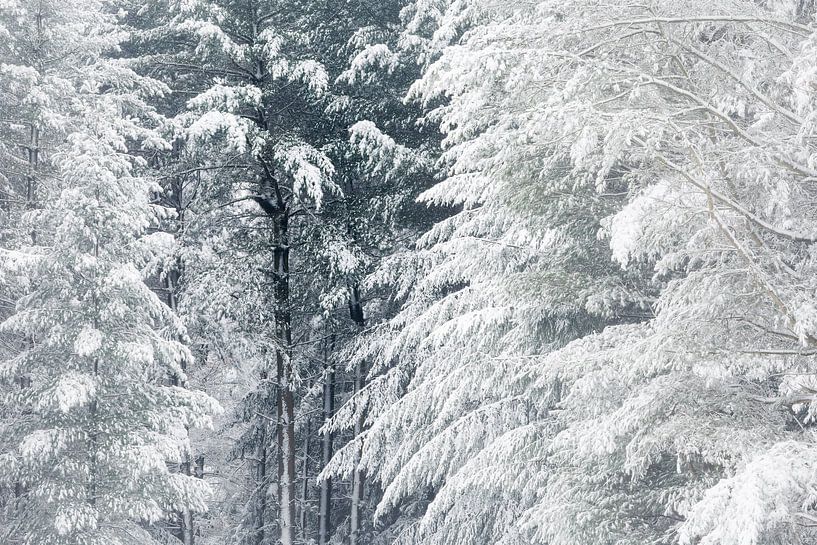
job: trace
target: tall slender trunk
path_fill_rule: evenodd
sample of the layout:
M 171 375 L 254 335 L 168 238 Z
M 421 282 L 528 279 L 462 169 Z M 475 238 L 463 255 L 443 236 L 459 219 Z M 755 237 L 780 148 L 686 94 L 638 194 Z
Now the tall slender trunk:
M 291 351 L 291 314 L 289 266 L 288 215 L 285 211 L 275 215 L 275 239 L 273 272 L 274 284 L 276 332 L 277 347 L 276 352 L 279 393 L 277 402 L 278 468 L 278 490 L 280 541 L 282 545 L 293 545 L 295 538 L 295 506 L 296 468 L 294 407 L 295 403 Z
M 179 526 L 178 531 L 174 533 L 178 539 L 185 545 L 194 545 L 195 524 L 193 512 L 186 506 L 176 513 Z M 166 303 L 175 313 L 178 309 L 178 305 L 176 289 L 181 275 L 177 264 L 170 270 L 165 272 L 165 288 L 167 297 Z M 187 477 L 193 475 L 190 453 L 185 453 L 184 458 L 179 465 L 179 472 Z M 172 385 L 177 386 L 183 386 L 179 376 L 172 376 L 170 380 Z M 186 371 L 186 362 L 182 362 L 182 368 Z
M 263 545 L 266 537 L 265 529 L 267 524 L 266 518 L 267 500 L 269 484 L 267 475 L 268 449 L 271 437 L 271 427 L 265 415 L 256 417 L 256 422 L 259 432 L 257 438 L 254 475 L 255 493 L 255 498 L 253 510 L 253 534 L 252 545 Z M 268 386 L 268 375 L 265 369 L 261 374 L 261 382 L 265 389 L 262 401 L 263 405 L 260 409 L 267 414 L 271 408 L 271 392 Z M 256 23 L 257 13 L 255 2 L 250 1 L 249 5 L 253 21 L 252 34 L 253 44 L 257 39 L 259 31 Z M 277 391 L 275 403 L 276 409 L 276 429 L 280 423 L 280 391 Z M 280 390 L 280 370 L 275 377 L 278 381 L 277 386 Z M 259 122 L 259 129 L 265 129 L 264 124 Z M 280 448 L 276 452 L 276 463 L 279 457 Z M 279 304 L 276 291 L 275 296 L 275 305 Z M 280 499 L 280 491 L 278 491 L 276 499 Z M 279 484 L 278 479 L 275 486 Z
M 89 458 L 88 503 L 92 506 L 96 506 L 98 490 L 97 486 L 98 474 L 99 444 L 99 427 L 98 418 L 99 406 L 98 401 L 99 397 L 95 396 L 89 405 L 90 427 L 87 451 Z M 98 317 L 100 313 L 100 308 L 97 291 L 94 287 L 92 292 L 93 328 L 98 331 L 99 327 Z M 95 356 L 92 361 L 92 372 L 95 383 L 99 384 L 100 370 L 100 357 Z M 94 258 L 99 260 L 99 240 L 94 242 Z M 99 191 L 96 190 L 96 203 L 99 204 L 100 200 Z
M 279 448 L 278 487 L 280 492 L 279 501 L 279 513 L 280 541 L 282 545 L 293 545 L 295 536 L 295 487 L 296 483 L 294 417 L 294 393 L 291 385 L 292 371 L 291 364 L 285 363 L 278 367 L 283 371 L 280 376 L 281 390 L 281 407 L 279 433 Z
M 204 479 L 205 475 L 205 454 L 198 454 L 195 459 L 195 463 L 193 471 L 193 476 L 198 479 Z M 196 527 L 192 533 L 191 531 L 191 536 L 201 536 L 201 531 L 200 527 Z M 191 524 L 191 529 L 195 526 Z
M 180 261 L 176 261 L 165 274 L 166 305 L 176 314 L 178 310 L 178 295 L 177 291 L 182 274 L 182 265 Z M 186 545 L 194 545 L 195 527 L 195 521 L 193 511 L 186 506 L 176 514 L 179 526 L 178 531 L 174 534 Z M 178 227 L 175 237 L 183 232 L 185 211 L 184 206 L 183 180 L 175 179 L 171 182 L 171 203 L 177 213 Z M 191 453 L 185 453 L 184 458 L 179 465 L 179 472 L 186 476 L 193 476 L 193 463 Z M 173 142 L 172 152 L 174 156 L 178 156 L 181 152 L 182 145 L 180 139 Z M 179 376 L 172 376 L 170 380 L 174 386 L 185 386 Z M 183 361 L 181 364 L 183 372 L 187 370 L 187 362 Z
M 39 165 L 40 135 L 40 131 L 36 124 L 32 123 L 30 130 L 29 142 L 27 148 L 28 172 L 26 176 L 26 208 L 30 210 L 37 208 L 37 201 L 36 197 L 37 191 L 37 172 Z M 36 231 L 32 230 L 30 234 L 32 244 L 37 244 L 37 239 Z
M 360 467 L 361 445 L 357 445 L 354 455 L 354 464 L 355 468 L 353 474 L 350 521 L 350 545 L 356 545 L 360 542 L 361 526 L 361 514 L 364 495 L 365 477 L 365 471 Z M 354 387 L 355 393 L 360 392 L 365 385 L 365 365 L 361 362 L 356 365 Z M 362 414 L 356 421 L 354 427 L 355 441 L 357 441 L 363 430 L 363 424 L 364 418 Z
M 332 491 L 332 481 L 330 476 L 321 482 L 320 494 L 318 534 L 319 538 L 319 545 L 327 545 L 331 535 L 331 513 Z M 334 390 L 335 382 L 334 367 L 329 360 L 329 351 L 326 347 L 328 341 L 325 340 L 324 361 L 323 406 L 323 422 L 327 423 L 332 417 L 334 413 Z M 332 432 L 327 432 L 322 436 L 321 469 L 327 467 L 333 455 L 333 436 Z M 334 336 L 331 343 L 332 350 L 334 348 Z
M 277 393 L 276 398 L 276 433 L 277 447 L 275 451 L 277 468 L 276 493 L 279 513 L 278 520 L 280 545 L 293 545 L 295 540 L 296 476 L 296 464 L 294 374 L 292 359 L 292 323 L 290 277 L 290 253 L 289 230 L 290 211 L 279 182 L 272 168 L 261 159 L 260 163 L 266 175 L 260 184 L 261 195 L 253 198 L 272 222 L 272 234 L 273 264 L 271 274 L 273 282 L 273 305 L 274 309 Z M 270 132 L 275 129 L 265 117 L 263 110 L 259 110 L 256 121 L 261 129 Z
M 361 449 L 359 444 L 355 450 L 351 505 L 350 520 L 350 545 L 356 545 L 360 542 L 361 526 L 361 514 L 364 495 L 365 473 L 360 466 Z M 350 290 L 349 305 L 351 318 L 361 330 L 365 327 L 365 319 L 358 286 L 352 286 Z M 354 391 L 355 395 L 365 387 L 366 370 L 365 362 L 359 361 L 355 368 Z M 355 442 L 359 438 L 363 430 L 365 413 L 361 412 L 354 425 Z
M 258 429 L 252 467 L 253 472 L 254 500 L 252 504 L 252 532 L 251 541 L 252 545 L 263 545 L 265 538 L 268 481 L 267 474 L 267 460 L 268 426 L 266 421 L 260 419 L 257 423 Z M 266 372 L 261 374 L 262 384 L 266 385 L 267 379 Z
M 182 541 L 184 545 L 194 545 L 194 522 L 193 513 L 190 508 L 185 506 L 181 513 L 181 523 Z M 187 476 L 192 476 L 191 462 L 187 454 L 187 459 L 180 464 L 180 472 Z
M 309 494 L 309 465 L 310 449 L 311 427 L 311 419 L 307 419 L 306 424 L 306 428 L 303 434 L 303 444 L 301 474 L 301 495 L 299 523 L 301 531 L 301 538 L 306 543 L 308 530 L 307 526 L 307 522 Z
M 30 210 L 37 208 L 37 173 L 39 166 L 40 138 L 40 131 L 35 122 L 30 125 L 29 143 L 26 147 L 27 151 L 28 171 L 26 175 L 26 196 L 25 209 Z M 14 486 L 15 505 L 18 510 L 22 507 L 22 500 L 26 493 L 26 487 L 19 481 L 15 481 Z M 30 374 L 22 373 L 17 376 L 17 381 L 21 390 L 29 389 L 32 385 L 32 380 Z M 37 31 L 40 35 L 42 31 L 42 16 L 38 13 L 37 20 Z M 37 241 L 37 232 L 33 229 L 30 233 L 31 244 L 36 245 Z M 34 345 L 34 339 L 29 336 L 23 342 L 28 345 L 28 349 L 32 349 Z
M 91 506 L 95 506 L 98 492 L 97 483 L 99 478 L 98 473 L 99 438 L 98 417 L 99 406 L 97 399 L 93 399 L 89 405 L 90 426 L 88 443 L 89 469 L 89 477 L 87 489 L 87 501 Z M 93 376 L 96 381 L 99 377 L 99 357 L 93 358 Z

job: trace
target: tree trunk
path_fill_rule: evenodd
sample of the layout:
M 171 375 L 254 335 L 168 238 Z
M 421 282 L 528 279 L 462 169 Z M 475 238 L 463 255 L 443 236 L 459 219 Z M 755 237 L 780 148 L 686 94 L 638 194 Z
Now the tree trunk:
M 252 532 L 251 541 L 253 545 L 263 545 L 265 540 L 267 487 L 268 487 L 266 470 L 267 466 L 267 421 L 260 420 L 257 425 L 259 426 L 258 431 L 253 462 L 254 466 L 253 471 L 254 496 L 252 516 Z M 262 381 L 266 383 L 266 375 L 262 373 Z
M 364 497 L 365 473 L 359 466 L 360 462 L 361 448 L 359 444 L 355 450 L 355 454 L 352 489 L 350 520 L 350 545 L 356 545 L 360 542 L 362 501 Z M 349 306 L 351 318 L 361 330 L 365 327 L 365 319 L 362 304 L 360 300 L 358 285 L 350 288 Z M 365 385 L 366 369 L 365 362 L 359 361 L 355 369 L 354 391 L 355 395 L 362 390 Z M 362 410 L 354 426 L 355 441 L 357 441 L 363 431 L 364 415 Z
M 362 504 L 364 493 L 365 477 L 365 473 L 360 467 L 361 445 L 358 445 L 355 451 L 354 469 L 353 476 L 351 505 L 350 522 L 350 545 L 358 545 L 361 531 L 361 516 Z M 364 365 L 361 361 L 356 367 L 354 388 L 356 393 L 360 391 L 365 384 L 365 370 Z M 356 420 L 354 428 L 355 441 L 357 441 L 363 430 L 363 414 Z
M 271 272 L 273 283 L 273 300 L 275 328 L 277 393 L 276 398 L 276 461 L 277 469 L 276 492 L 279 511 L 279 544 L 284 545 L 293 545 L 295 540 L 296 479 L 294 370 L 292 363 L 292 319 L 290 295 L 290 278 L 289 213 L 288 204 L 284 198 L 278 181 L 271 170 L 261 161 L 267 176 L 261 183 L 261 195 L 253 198 L 272 222 L 272 234 L 273 264 Z M 270 130 L 261 114 L 257 120 L 261 129 Z
M 195 525 L 194 514 L 188 507 L 184 507 L 176 514 L 179 526 L 176 536 L 184 545 L 194 545 Z M 181 276 L 180 265 L 177 261 L 171 269 L 165 272 L 166 305 L 176 314 L 178 310 L 178 300 L 176 290 Z M 179 472 L 184 475 L 189 476 L 193 475 L 192 461 L 189 453 L 187 453 L 184 460 L 179 465 Z M 180 184 L 174 184 L 173 192 L 177 208 L 177 215 L 182 221 L 183 217 L 183 211 L 181 204 Z M 170 380 L 174 386 L 185 386 L 179 376 L 173 376 Z M 181 364 L 182 370 L 187 371 L 187 362 L 183 361 Z
M 291 384 L 292 371 L 291 364 L 285 362 L 282 353 L 279 368 L 282 372 L 279 376 L 281 385 L 280 405 L 281 409 L 278 441 L 280 454 L 278 471 L 279 509 L 280 541 L 282 545 L 293 545 L 295 533 L 295 481 L 296 477 L 295 458 L 294 413 L 294 395 Z
M 193 471 L 193 475 L 198 479 L 204 479 L 205 475 L 205 454 L 198 454 L 195 459 L 195 466 Z M 201 536 L 201 530 L 200 526 L 195 528 L 195 532 L 191 533 L 191 536 Z M 191 524 L 191 528 L 193 528 L 194 524 Z
M 294 397 L 293 370 L 291 356 L 291 323 L 289 269 L 288 216 L 285 211 L 273 215 L 275 237 L 273 276 L 274 285 L 276 333 L 277 348 L 276 352 L 279 393 L 277 400 L 278 484 L 280 543 L 284 545 L 293 545 L 295 538 L 295 510 L 296 464 L 294 418 Z
M 194 545 L 194 523 L 192 510 L 187 507 L 184 507 L 181 513 L 180 521 L 181 525 L 182 541 L 184 545 Z M 192 476 L 191 463 L 189 458 L 180 464 L 180 473 L 187 476 Z
M 37 173 L 39 165 L 40 130 L 33 122 L 30 127 L 30 136 L 27 151 L 28 171 L 26 177 L 26 198 L 25 209 L 30 210 L 36 209 L 37 205 L 36 197 Z M 17 509 L 21 509 L 21 502 L 27 491 L 21 482 L 15 480 L 14 487 L 15 505 Z M 22 372 L 17 378 L 20 389 L 24 390 L 32 387 L 31 375 Z M 37 14 L 37 24 L 38 36 L 42 31 L 42 14 Z M 37 244 L 37 233 L 33 229 L 30 233 L 30 238 L 33 245 Z M 25 341 L 30 350 L 34 345 L 34 339 L 27 335 Z
M 175 536 L 185 545 L 194 545 L 194 518 L 193 513 L 189 508 L 185 507 L 175 514 L 179 524 L 178 531 L 175 532 Z M 165 279 L 166 305 L 176 313 L 178 309 L 178 304 L 176 291 L 176 287 L 181 274 L 177 265 L 165 272 Z M 179 465 L 179 472 L 184 475 L 188 476 L 192 476 L 192 466 L 189 454 L 185 454 L 185 459 Z M 179 376 L 172 376 L 170 379 L 171 384 L 175 386 L 184 386 Z M 182 362 L 182 369 L 186 370 L 186 362 Z
M 299 523 L 301 531 L 301 540 L 306 543 L 307 533 L 307 522 L 309 487 L 308 485 L 309 473 L 310 439 L 311 433 L 311 419 L 307 419 L 306 425 L 306 429 L 303 435 L 303 443 L 301 481 L 301 495 Z
M 319 512 L 319 545 L 327 545 L 331 535 L 331 517 L 332 483 L 331 477 L 321 481 Z M 327 423 L 334 414 L 334 388 L 335 382 L 334 367 L 329 361 L 328 350 L 325 350 L 324 361 L 323 408 L 323 422 Z M 330 431 L 322 435 L 321 469 L 327 467 L 333 455 L 333 435 Z M 334 347 L 334 338 L 331 345 Z

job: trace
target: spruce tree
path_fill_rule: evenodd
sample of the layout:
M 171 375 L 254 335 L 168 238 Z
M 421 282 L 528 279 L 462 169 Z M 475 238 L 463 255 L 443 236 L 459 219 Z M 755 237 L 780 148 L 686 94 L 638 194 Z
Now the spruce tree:
M 23 291 L 13 314 L 1 324 L 3 333 L 21 339 L 22 349 L 1 363 L 3 381 L 25 377 L 24 387 L 6 390 L 4 406 L 17 408 L 17 416 L 3 430 L 2 480 L 15 491 L 4 542 L 79 545 L 152 542 L 145 525 L 159 521 L 175 509 L 205 510 L 208 488 L 204 482 L 169 472 L 166 462 L 183 458 L 188 449 L 184 428 L 207 425 L 217 406 L 207 395 L 167 385 L 170 376 L 185 380 L 182 364 L 192 358 L 181 322 L 144 283 L 142 268 L 151 260 L 157 240 L 144 234 L 160 212 L 148 202 L 155 185 L 147 176 L 140 155 L 168 146 L 153 130 L 160 121 L 145 101 L 167 89 L 159 83 L 135 74 L 126 61 L 113 58 L 121 38 L 115 16 L 104 3 L 55 1 L 4 4 L 2 15 L 14 45 L 5 50 L 4 68 L 23 74 L 19 125 L 35 126 L 41 135 L 38 158 L 48 175 L 37 186 L 40 205 L 23 214 L 22 225 L 32 238 L 6 257 L 4 271 Z

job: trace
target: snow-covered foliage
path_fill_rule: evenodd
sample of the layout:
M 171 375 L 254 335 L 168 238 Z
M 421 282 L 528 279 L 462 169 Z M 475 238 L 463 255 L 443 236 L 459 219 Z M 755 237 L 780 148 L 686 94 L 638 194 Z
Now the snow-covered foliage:
M 325 6 L 309 2 L 243 2 L 217 1 L 168 2 L 159 22 L 140 37 L 158 51 L 150 59 L 171 86 L 180 78 L 194 90 L 175 119 L 180 152 L 167 177 L 189 195 L 184 201 L 179 238 L 183 247 L 177 254 L 182 267 L 180 310 L 208 352 L 225 356 L 213 365 L 234 366 L 248 387 L 234 392 L 232 419 L 223 435 L 232 435 L 231 464 L 245 476 L 245 506 L 224 517 L 230 520 L 205 538 L 216 544 L 231 539 L 266 545 L 278 531 L 281 541 L 291 540 L 290 524 L 275 516 L 290 517 L 289 501 L 278 494 L 294 484 L 294 475 L 271 469 L 280 455 L 294 461 L 294 447 L 325 440 L 317 437 L 315 381 L 326 380 L 330 357 L 323 338 L 337 338 L 340 346 L 348 328 L 349 300 L 359 280 L 387 247 L 399 216 L 417 193 L 408 189 L 416 154 L 410 152 L 390 166 L 392 155 L 368 159 L 367 150 L 350 140 L 350 126 L 364 118 L 399 123 L 389 108 L 399 104 L 411 80 L 403 76 L 395 58 L 389 75 L 401 88 L 385 101 L 370 90 L 383 88 L 382 63 L 362 52 L 375 45 L 369 39 L 399 34 L 397 27 L 378 33 L 357 32 L 358 21 L 370 18 L 366 6 L 341 3 L 329 18 Z M 297 435 L 284 446 L 276 428 L 296 423 L 277 401 L 288 395 L 301 406 L 288 409 L 308 416 L 297 419 Z M 306 459 L 304 471 L 317 472 Z M 184 47 L 166 46 L 178 40 Z M 209 376 L 224 376 L 223 368 Z M 172 170 L 187 172 L 176 178 Z M 357 77 L 343 78 L 350 71 Z
M 55 545 L 137 545 L 181 539 L 186 545 L 359 544 L 642 545 L 759 545 L 812 543 L 817 536 L 815 441 L 817 178 L 817 3 L 813 0 L 614 0 L 337 0 L 0 0 L 0 536 L 0 542 Z M 191 429 L 213 423 L 216 402 L 196 389 L 204 387 L 228 407 L 215 433 Z
M 183 36 L 197 45 L 193 50 L 172 51 L 162 57 L 160 62 L 183 68 L 196 66 L 209 77 L 200 93 L 187 102 L 188 111 L 179 116 L 180 133 L 197 146 L 206 145 L 215 152 L 261 161 L 284 184 L 290 185 L 295 198 L 302 198 L 319 208 L 326 192 L 336 193 L 338 188 L 332 183 L 333 167 L 324 153 L 305 141 L 297 129 L 280 122 L 288 109 L 300 107 L 323 96 L 327 92 L 329 77 L 325 68 L 317 61 L 299 52 L 305 36 L 289 29 L 275 27 L 276 19 L 259 11 L 261 7 L 248 6 L 243 2 L 191 1 L 168 5 L 171 16 L 166 31 Z
M 369 389 L 338 414 L 337 424 L 354 421 L 354 413 L 368 405 L 371 427 L 362 437 L 365 468 L 386 487 L 379 516 L 419 499 L 429 504 L 418 524 L 401 534 L 405 543 L 789 543 L 813 540 L 811 470 L 801 459 L 813 440 L 804 430 L 811 418 L 815 222 L 812 185 L 815 178 L 814 95 L 803 91 L 815 68 L 811 3 L 697 2 L 601 4 L 583 1 L 521 3 L 416 2 L 412 31 L 432 40 L 425 47 L 438 57 L 410 94 L 426 103 L 445 131 L 447 178 L 420 197 L 426 202 L 463 208 L 425 234 L 411 262 L 394 260 L 400 274 L 383 269 L 372 279 L 410 293 L 401 314 L 360 343 L 354 357 L 375 362 Z M 348 472 L 352 448 L 339 452 L 330 471 Z
M 3 404 L 15 417 L 3 422 L 0 473 L 5 490 L 15 490 L 2 538 L 7 543 L 72 545 L 152 543 L 142 526 L 165 519 L 175 511 L 205 509 L 209 490 L 204 481 L 171 472 L 166 462 L 182 459 L 189 449 L 185 428 L 208 426 L 218 404 L 200 392 L 169 386 L 169 380 L 186 383 L 183 367 L 192 360 L 182 323 L 145 284 L 141 268 L 154 259 L 141 236 L 163 213 L 148 202 L 156 185 L 142 174 L 145 164 L 136 153 L 169 147 L 155 131 L 160 119 L 146 102 L 167 88 L 130 70 L 126 61 L 111 59 L 123 38 L 106 4 L 94 1 L 21 1 L 0 5 L 0 20 L 9 23 L 10 45 L 0 49 L 4 71 L 24 76 L 4 87 L 3 105 L 12 107 L 3 122 L 10 136 L 29 133 L 26 169 L 21 175 L 12 168 L 2 170 L 29 183 L 28 207 L 16 229 L 28 235 L 2 242 L 26 259 L 4 260 L 5 274 L 22 294 L 0 330 L 20 347 L 0 363 L 0 376 L 5 386 Z

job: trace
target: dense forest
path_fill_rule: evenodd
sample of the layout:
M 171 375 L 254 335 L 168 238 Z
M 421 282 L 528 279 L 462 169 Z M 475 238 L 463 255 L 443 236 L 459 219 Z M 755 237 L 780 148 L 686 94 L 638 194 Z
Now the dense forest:
M 0 0 L 0 545 L 803 545 L 817 542 L 817 0 Z

